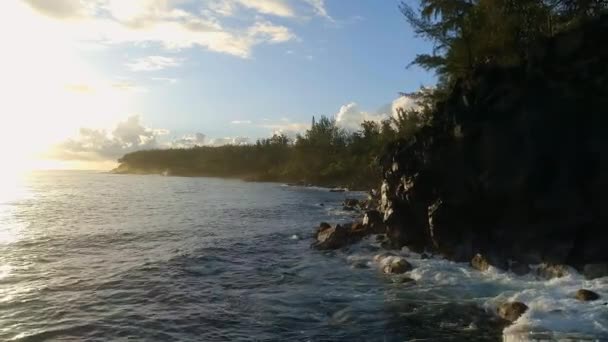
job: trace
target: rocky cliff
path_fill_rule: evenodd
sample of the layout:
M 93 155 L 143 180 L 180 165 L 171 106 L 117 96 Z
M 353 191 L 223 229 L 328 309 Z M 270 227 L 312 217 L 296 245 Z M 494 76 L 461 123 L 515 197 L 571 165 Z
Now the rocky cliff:
M 382 161 L 383 178 L 381 207 L 391 244 L 395 247 L 406 245 L 415 250 L 430 250 L 464 262 L 481 252 L 495 266 L 506 267 L 512 262 L 567 264 L 582 268 L 584 264 L 608 263 L 608 123 L 608 15 L 532 46 L 525 64 L 506 68 L 487 64 L 479 66 L 471 80 L 457 82 L 449 98 L 436 106 L 431 125 L 423 128 L 412 139 L 399 141 L 390 146 Z

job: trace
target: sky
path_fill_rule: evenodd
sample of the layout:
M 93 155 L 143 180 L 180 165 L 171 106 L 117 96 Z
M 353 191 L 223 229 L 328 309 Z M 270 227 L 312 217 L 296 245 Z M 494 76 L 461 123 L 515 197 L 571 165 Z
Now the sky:
M 0 34 L 3 44 L 0 85 L 4 100 L 0 102 L 0 125 L 5 133 L 0 136 L 0 152 L 8 164 L 21 168 L 112 168 L 120 156 L 138 149 L 250 143 L 278 132 L 291 136 L 308 128 L 313 115 L 333 117 L 345 129 L 356 129 L 362 120 L 379 120 L 393 114 L 395 106 L 411 105 L 409 99 L 399 97 L 399 92 L 411 92 L 435 82 L 434 75 L 415 67 L 406 68 L 416 54 L 429 52 L 433 46 L 414 35 L 399 11 L 399 0 L 1 0 L 0 5 Z

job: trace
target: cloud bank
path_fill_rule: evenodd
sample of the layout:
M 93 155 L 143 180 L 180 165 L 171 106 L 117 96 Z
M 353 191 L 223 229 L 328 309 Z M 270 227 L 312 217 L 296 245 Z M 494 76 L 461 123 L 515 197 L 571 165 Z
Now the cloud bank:
M 172 50 L 195 47 L 244 58 L 250 57 L 254 47 L 264 44 L 279 44 L 297 39 L 296 35 L 288 27 L 271 22 L 274 17 L 299 19 L 311 13 L 320 17 L 330 18 L 322 0 L 215 0 L 207 1 L 185 0 L 93 0 L 89 1 L 71 0 L 22 0 L 38 13 L 53 20 L 61 34 L 71 36 L 80 41 L 87 41 L 102 44 L 116 44 L 127 43 L 140 44 L 155 43 Z M 136 70 L 155 70 L 167 66 L 167 61 L 151 56 L 152 60 L 135 61 L 129 66 Z

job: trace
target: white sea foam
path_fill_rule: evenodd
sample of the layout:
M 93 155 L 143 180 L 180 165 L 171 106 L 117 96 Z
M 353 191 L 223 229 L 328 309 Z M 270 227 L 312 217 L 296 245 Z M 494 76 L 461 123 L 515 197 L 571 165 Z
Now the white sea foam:
M 529 308 L 527 312 L 503 331 L 504 341 L 522 341 L 561 340 L 570 341 L 587 340 L 591 341 L 608 340 L 608 277 L 592 280 L 587 280 L 574 270 L 564 277 L 547 280 L 537 278 L 533 273 L 522 276 L 492 268 L 485 272 L 480 272 L 471 268 L 467 263 L 458 263 L 436 257 L 424 258 L 419 254 L 404 249 L 390 254 L 384 252 L 366 253 L 369 263 L 380 269 L 387 263 L 398 257 L 405 257 L 415 268 L 406 275 L 416 281 L 420 290 L 440 288 L 446 299 L 454 300 L 473 301 L 490 312 L 496 312 L 497 306 L 506 301 L 519 301 L 525 303 Z M 591 302 L 583 302 L 575 299 L 575 292 L 580 289 L 588 289 L 599 294 L 601 299 Z M 355 250 L 357 257 L 350 255 L 349 260 L 361 260 L 366 252 L 363 248 Z

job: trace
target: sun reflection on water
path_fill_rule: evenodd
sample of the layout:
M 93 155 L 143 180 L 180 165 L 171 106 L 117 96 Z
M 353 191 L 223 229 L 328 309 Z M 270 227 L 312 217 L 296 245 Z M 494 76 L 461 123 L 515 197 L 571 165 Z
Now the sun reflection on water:
M 4 170 L 0 174 L 0 245 L 10 244 L 19 240 L 23 230 L 25 223 L 20 221 L 17 214 L 18 206 L 22 201 L 30 198 L 32 194 L 28 186 L 28 182 L 32 175 L 28 172 L 8 172 Z

